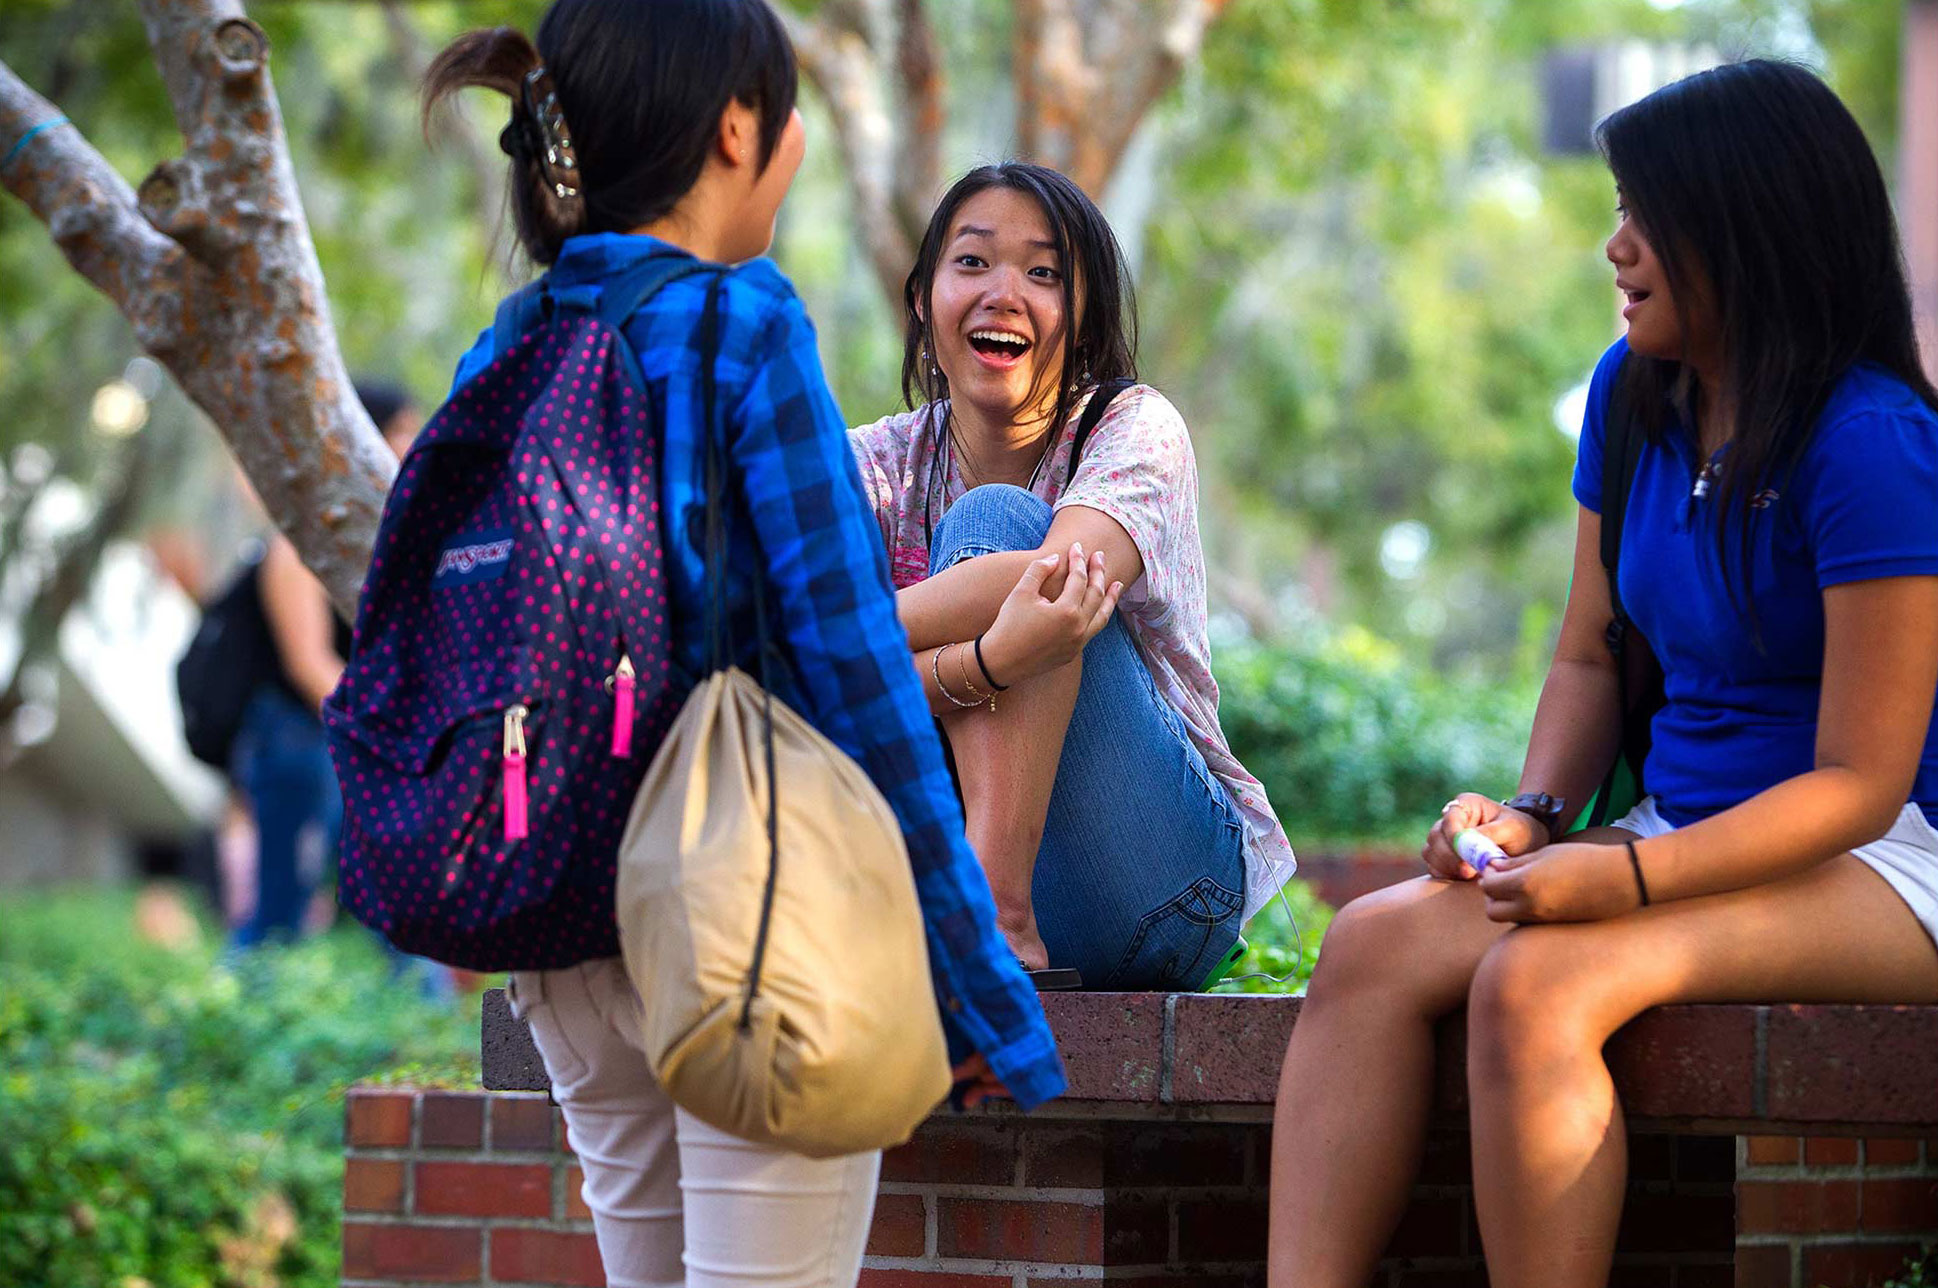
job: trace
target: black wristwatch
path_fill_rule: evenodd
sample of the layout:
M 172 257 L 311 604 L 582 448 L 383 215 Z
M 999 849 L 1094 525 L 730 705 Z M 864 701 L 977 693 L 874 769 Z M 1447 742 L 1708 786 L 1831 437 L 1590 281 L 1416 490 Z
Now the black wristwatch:
M 1542 823 L 1548 834 L 1548 841 L 1554 841 L 1559 835 L 1559 821 L 1566 808 L 1566 800 L 1547 793 L 1522 793 L 1501 802 L 1504 807 L 1522 812 Z

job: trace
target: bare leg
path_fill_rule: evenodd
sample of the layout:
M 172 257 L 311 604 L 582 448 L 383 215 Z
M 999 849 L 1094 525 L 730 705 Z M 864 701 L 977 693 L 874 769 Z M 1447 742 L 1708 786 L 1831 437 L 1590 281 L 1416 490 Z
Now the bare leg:
M 1478 963 L 1507 928 L 1485 919 L 1481 894 L 1475 884 L 1421 878 L 1355 900 L 1334 919 L 1286 1054 L 1276 1103 L 1271 1182 L 1269 1280 L 1273 1288 L 1363 1288 L 1404 1209 L 1419 1165 L 1433 1086 L 1433 1021 L 1461 1006 Z
M 1519 928 L 1492 947 L 1475 978 L 1469 1001 L 1469 1069 L 1476 1199 L 1491 1281 L 1496 1287 L 1604 1285 L 1610 1271 L 1626 1173 L 1624 1124 L 1601 1046 L 1620 1026 L 1650 1006 L 1678 1002 L 1770 1001 L 1927 1002 L 1938 999 L 1938 952 L 1909 909 L 1880 877 L 1848 853 L 1797 876 L 1750 889 L 1656 906 L 1604 922 Z
M 949 714 L 943 722 L 960 775 L 969 841 L 988 878 L 996 904 L 998 924 L 1010 946 L 1029 970 L 1049 965 L 1034 913 L 1030 890 L 1065 737 L 1082 678 L 1082 656 L 1067 666 L 1013 685 L 999 700 L 994 711 L 986 707 Z

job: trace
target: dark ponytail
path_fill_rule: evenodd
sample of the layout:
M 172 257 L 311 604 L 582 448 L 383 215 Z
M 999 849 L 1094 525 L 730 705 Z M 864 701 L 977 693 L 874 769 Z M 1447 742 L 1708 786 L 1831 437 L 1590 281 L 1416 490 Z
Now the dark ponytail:
M 551 265 L 567 238 L 583 233 L 624 232 L 652 223 L 672 211 L 700 177 L 725 108 L 732 101 L 753 109 L 760 120 L 760 165 L 767 165 L 795 103 L 798 77 L 792 45 L 766 0 L 555 0 L 538 27 L 536 44 L 510 26 L 465 33 L 442 52 L 426 72 L 423 99 L 426 124 L 437 105 L 462 88 L 494 89 L 511 99 L 511 119 L 499 141 L 510 158 L 510 199 L 518 240 L 534 262 Z

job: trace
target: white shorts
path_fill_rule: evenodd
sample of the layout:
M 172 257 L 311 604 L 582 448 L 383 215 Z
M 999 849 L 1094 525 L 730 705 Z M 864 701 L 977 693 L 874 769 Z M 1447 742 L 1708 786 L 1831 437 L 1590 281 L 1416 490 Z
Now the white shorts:
M 1915 802 L 1905 806 L 1891 830 L 1879 840 L 1851 851 L 1855 856 L 1883 877 L 1910 908 L 1938 946 L 1938 833 Z M 1628 814 L 1611 824 L 1647 839 L 1676 829 L 1658 813 L 1653 796 L 1642 799 Z

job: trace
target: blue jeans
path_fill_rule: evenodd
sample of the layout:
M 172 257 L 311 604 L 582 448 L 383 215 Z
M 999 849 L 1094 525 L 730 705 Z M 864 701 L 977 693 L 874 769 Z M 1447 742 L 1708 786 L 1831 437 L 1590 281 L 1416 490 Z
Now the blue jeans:
M 232 932 L 231 947 L 245 950 L 272 938 L 298 938 L 310 900 L 334 856 L 342 808 L 337 782 L 319 717 L 282 689 L 264 685 L 251 699 L 236 746 L 232 777 L 249 801 L 258 832 L 258 894 L 253 914 Z
M 1032 883 L 1034 911 L 1052 966 L 1078 968 L 1088 989 L 1195 990 L 1220 962 L 1239 936 L 1245 879 L 1242 822 L 1234 804 L 1189 738 L 1183 719 L 1160 692 L 1121 621 L 1114 618 L 1086 647 L 1077 701 L 1065 737 Z M 1051 505 L 1021 488 L 991 484 L 971 490 L 946 512 L 933 537 L 930 568 L 934 573 L 985 553 L 1036 549 L 1048 535 Z

